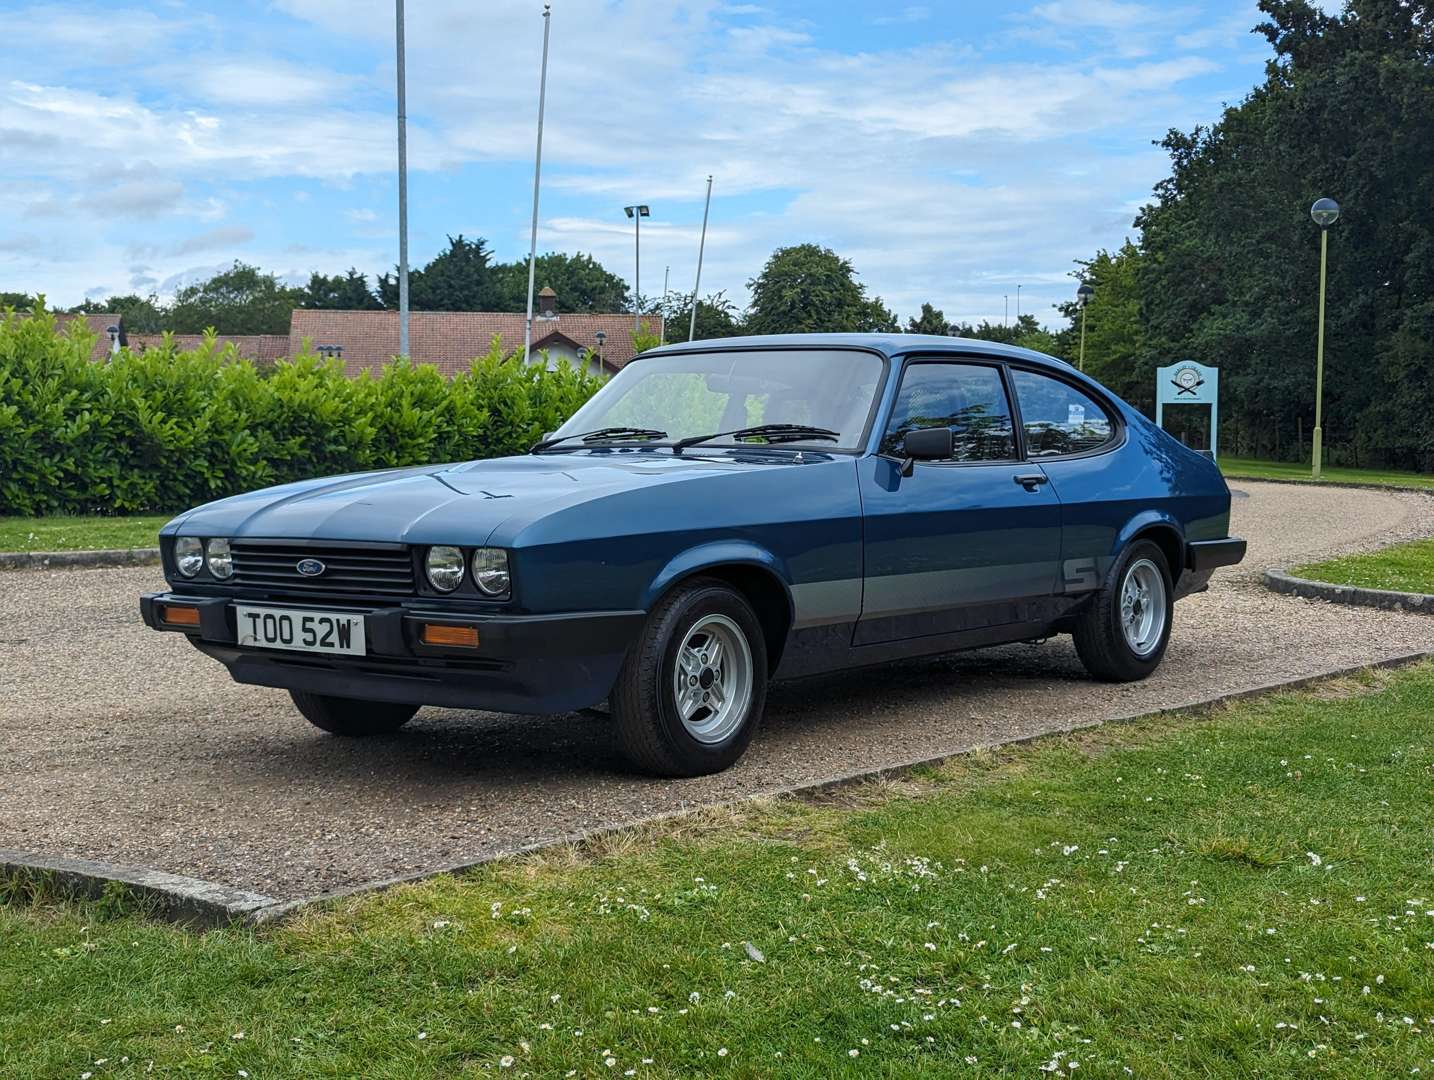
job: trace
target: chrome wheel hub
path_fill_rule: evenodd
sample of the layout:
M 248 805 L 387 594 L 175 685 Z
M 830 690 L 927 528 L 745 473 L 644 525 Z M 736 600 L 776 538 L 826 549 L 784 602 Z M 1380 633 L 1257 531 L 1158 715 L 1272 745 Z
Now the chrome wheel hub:
M 1167 616 L 1166 585 L 1158 567 L 1150 559 L 1138 559 L 1128 568 L 1120 592 L 1120 625 L 1127 644 L 1137 656 L 1146 657 L 1157 648 L 1164 634 Z
M 753 661 L 750 647 L 741 628 L 729 616 L 710 614 L 699 619 L 687 632 L 678 650 L 673 679 L 674 703 L 678 714 L 689 734 L 698 741 L 710 744 L 722 743 L 736 731 L 746 716 L 753 689 Z

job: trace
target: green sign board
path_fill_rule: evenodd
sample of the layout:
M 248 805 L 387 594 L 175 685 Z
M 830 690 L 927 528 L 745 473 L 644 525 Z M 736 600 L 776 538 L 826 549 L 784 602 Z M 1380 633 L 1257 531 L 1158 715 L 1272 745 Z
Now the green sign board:
M 1218 421 L 1218 395 L 1219 373 L 1217 368 L 1203 365 L 1195 361 L 1182 361 L 1157 369 L 1156 424 L 1163 428 L 1164 405 L 1194 404 L 1210 406 L 1210 456 L 1217 457 Z

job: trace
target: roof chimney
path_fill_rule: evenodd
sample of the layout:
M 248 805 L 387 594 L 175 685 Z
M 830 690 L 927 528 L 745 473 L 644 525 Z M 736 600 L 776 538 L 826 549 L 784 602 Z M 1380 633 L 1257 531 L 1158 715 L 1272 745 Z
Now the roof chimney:
M 539 307 L 539 318 L 546 319 L 554 319 L 558 318 L 556 311 L 556 293 L 550 286 L 546 286 L 538 293 Z

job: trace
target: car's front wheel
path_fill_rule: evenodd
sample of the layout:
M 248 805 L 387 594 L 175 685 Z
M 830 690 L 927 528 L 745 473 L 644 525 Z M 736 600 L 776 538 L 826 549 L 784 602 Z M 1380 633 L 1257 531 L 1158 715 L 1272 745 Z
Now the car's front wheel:
M 290 696 L 301 714 L 315 726 L 331 734 L 348 737 L 359 737 L 391 733 L 398 730 L 413 717 L 419 706 L 368 701 L 290 690 Z
M 746 598 L 725 584 L 713 579 L 696 579 L 673 590 L 652 610 L 626 661 L 610 701 L 619 749 L 630 762 L 644 771 L 667 776 L 689 777 L 722 771 L 741 757 L 760 722 L 765 703 L 767 680 L 766 642 L 757 618 Z
M 1090 674 L 1099 679 L 1118 682 L 1141 680 L 1151 674 L 1159 664 L 1168 644 L 1173 618 L 1174 593 L 1166 556 L 1155 543 L 1139 540 L 1128 547 L 1116 561 L 1102 587 L 1077 619 L 1073 637 L 1078 654 Z

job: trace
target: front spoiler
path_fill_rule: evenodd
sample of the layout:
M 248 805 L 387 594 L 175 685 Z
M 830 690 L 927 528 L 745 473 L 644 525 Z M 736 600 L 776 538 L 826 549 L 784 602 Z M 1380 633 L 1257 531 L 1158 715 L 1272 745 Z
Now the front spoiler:
M 194 647 L 225 664 L 237 682 L 361 699 L 534 714 L 565 712 L 598 704 L 608 697 L 630 645 L 646 616 L 642 611 L 584 612 L 549 615 L 479 615 L 401 607 L 363 610 L 368 655 L 361 657 L 237 647 L 232 598 L 159 593 L 140 596 L 141 613 L 146 625 L 156 630 L 184 632 Z M 424 645 L 418 637 L 424 623 L 476 628 L 480 643 L 477 649 Z M 201 625 L 187 628 L 161 622 L 156 607 L 164 603 L 198 608 Z M 309 604 L 264 602 L 266 606 L 286 606 L 301 610 L 325 607 L 321 599 Z

